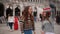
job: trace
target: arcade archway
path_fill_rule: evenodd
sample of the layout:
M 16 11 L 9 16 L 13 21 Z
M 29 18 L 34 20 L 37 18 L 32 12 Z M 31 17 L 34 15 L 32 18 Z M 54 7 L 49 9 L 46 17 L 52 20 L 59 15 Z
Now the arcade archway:
M 0 3 L 0 17 L 3 16 L 4 16 L 4 7 L 3 3 Z

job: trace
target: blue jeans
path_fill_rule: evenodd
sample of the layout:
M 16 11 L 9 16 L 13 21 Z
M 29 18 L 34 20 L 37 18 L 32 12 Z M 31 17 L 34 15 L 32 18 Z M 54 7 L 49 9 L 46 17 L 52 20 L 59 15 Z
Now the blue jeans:
M 24 34 L 32 34 L 32 30 L 30 29 L 28 30 L 24 30 Z
M 34 21 L 36 21 L 36 17 L 34 17 Z

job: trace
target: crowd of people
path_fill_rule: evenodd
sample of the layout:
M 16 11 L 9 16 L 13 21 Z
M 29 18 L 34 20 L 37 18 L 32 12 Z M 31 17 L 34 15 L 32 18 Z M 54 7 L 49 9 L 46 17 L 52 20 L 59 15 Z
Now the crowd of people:
M 31 14 L 34 13 L 32 12 L 32 7 L 31 6 L 27 6 L 24 9 L 22 13 L 22 16 L 19 17 L 18 19 L 18 16 L 13 16 L 13 15 L 8 14 L 8 19 L 7 19 L 7 22 L 10 28 L 10 31 L 13 31 L 12 29 L 13 29 L 13 26 L 14 26 L 14 30 L 18 30 L 18 21 L 20 24 L 21 33 L 24 33 L 24 34 L 32 34 L 34 32 L 34 34 L 36 34 L 36 32 L 35 32 L 35 24 L 34 23 L 36 21 L 36 16 L 37 16 L 36 14 L 37 14 L 37 12 L 35 12 L 35 15 Z M 45 14 L 45 16 L 44 15 L 40 14 L 41 22 L 42 23 L 41 29 L 42 29 L 41 34 L 47 34 L 48 32 L 49 34 L 54 34 L 54 27 L 52 23 L 49 18 L 50 18 L 50 15 L 48 15 L 48 13 Z M 19 18 L 21 18 L 19 19 Z M 15 24 L 13 25 L 13 24 Z M 32 31 L 34 31 L 32 32 Z M 17 15 L 18 15 L 18 14 Z

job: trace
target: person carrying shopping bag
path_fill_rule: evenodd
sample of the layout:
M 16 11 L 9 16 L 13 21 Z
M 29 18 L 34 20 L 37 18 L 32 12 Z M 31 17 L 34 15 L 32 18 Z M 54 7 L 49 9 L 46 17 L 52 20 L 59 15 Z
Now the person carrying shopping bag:
M 30 6 L 26 6 L 23 12 L 22 13 L 22 21 L 21 22 L 23 23 L 23 27 L 21 29 L 24 34 L 32 34 L 32 30 L 35 34 L 35 32 L 34 22 L 34 18 L 32 14 L 32 7 Z
M 11 32 L 13 28 L 14 18 L 13 16 L 9 14 L 8 18 L 8 22 L 10 29 Z

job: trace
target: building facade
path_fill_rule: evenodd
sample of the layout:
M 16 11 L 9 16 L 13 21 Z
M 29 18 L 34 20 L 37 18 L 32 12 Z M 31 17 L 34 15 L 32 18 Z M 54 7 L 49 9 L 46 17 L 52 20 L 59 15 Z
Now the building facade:
M 5 8 L 4 15 L 5 17 L 6 15 L 6 10 L 8 5 L 10 4 L 13 10 L 13 15 L 15 15 L 15 8 L 18 4 L 20 7 L 19 7 L 21 11 L 20 15 L 23 15 L 21 14 L 23 9 L 24 9 L 24 6 L 32 6 L 34 9 L 34 7 L 38 7 L 42 8 L 49 7 L 49 1 L 53 1 L 51 0 L 0 0 L 0 2 L 2 2 L 3 3 Z M 55 1 L 55 3 L 56 3 L 56 2 Z

